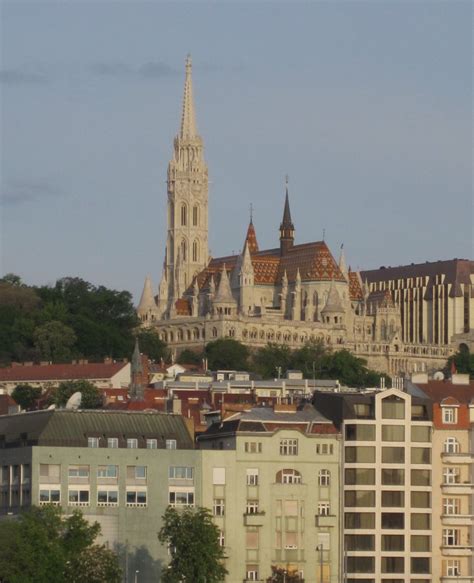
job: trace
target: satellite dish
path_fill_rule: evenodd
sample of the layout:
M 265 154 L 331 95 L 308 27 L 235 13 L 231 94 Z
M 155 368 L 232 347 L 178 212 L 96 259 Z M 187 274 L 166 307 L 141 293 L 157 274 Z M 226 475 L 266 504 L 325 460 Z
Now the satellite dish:
M 80 407 L 82 398 L 82 394 L 79 390 L 78 392 L 73 393 L 66 403 L 65 408 L 69 410 L 76 410 Z
M 56 407 L 56 405 L 54 404 L 52 404 L 46 409 L 50 410 L 54 410 Z
M 433 376 L 434 380 L 440 381 L 444 380 L 444 375 L 442 371 L 436 371 Z

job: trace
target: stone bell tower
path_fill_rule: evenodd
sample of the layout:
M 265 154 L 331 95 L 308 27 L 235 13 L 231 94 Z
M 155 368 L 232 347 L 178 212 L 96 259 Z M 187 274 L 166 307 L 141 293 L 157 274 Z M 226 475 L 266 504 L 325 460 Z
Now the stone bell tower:
M 168 305 L 168 314 L 173 311 L 174 303 L 192 283 L 194 276 L 207 266 L 208 260 L 208 171 L 203 152 L 203 142 L 197 131 L 193 94 L 191 58 L 189 54 L 186 60 L 184 94 L 180 130 L 174 141 L 174 155 L 168 166 L 167 187 L 168 193 L 167 216 L 167 238 L 165 267 L 163 278 L 167 281 L 167 286 L 160 286 L 160 295 L 161 305 Z

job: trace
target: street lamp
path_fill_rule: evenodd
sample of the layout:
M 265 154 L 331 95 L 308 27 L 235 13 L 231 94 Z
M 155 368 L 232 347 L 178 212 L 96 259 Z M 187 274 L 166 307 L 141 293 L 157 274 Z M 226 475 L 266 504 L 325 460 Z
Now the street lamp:
M 323 552 L 324 548 L 323 544 L 319 544 L 316 548 L 317 551 L 319 551 L 319 555 L 320 575 L 320 583 L 323 583 L 323 577 L 324 573 L 323 564 Z

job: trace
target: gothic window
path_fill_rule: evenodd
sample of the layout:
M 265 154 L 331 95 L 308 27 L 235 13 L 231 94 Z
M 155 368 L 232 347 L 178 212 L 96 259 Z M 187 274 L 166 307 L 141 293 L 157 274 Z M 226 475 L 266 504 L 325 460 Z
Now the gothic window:
M 182 261 L 186 261 L 187 255 L 187 245 L 185 240 L 183 239 L 181 242 L 181 257 Z
M 386 324 L 385 320 L 382 320 L 381 323 L 381 339 L 384 340 L 386 339 Z
M 196 239 L 193 243 L 192 250 L 192 258 L 193 262 L 195 262 L 199 261 L 199 247 L 198 242 Z
M 217 328 L 214 327 L 212 330 L 212 335 L 213 337 L 217 337 L 217 332 L 218 334 Z
M 187 208 L 185 204 L 182 204 L 181 207 L 181 226 L 186 226 L 187 224 Z
M 198 226 L 199 218 L 199 208 L 196 204 L 193 208 L 193 226 Z

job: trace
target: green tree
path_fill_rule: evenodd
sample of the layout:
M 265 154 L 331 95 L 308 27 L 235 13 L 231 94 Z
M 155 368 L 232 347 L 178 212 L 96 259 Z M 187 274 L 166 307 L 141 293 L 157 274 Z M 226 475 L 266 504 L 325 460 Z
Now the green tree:
M 270 343 L 263 347 L 257 350 L 253 357 L 253 369 L 264 378 L 272 378 L 278 376 L 278 370 L 279 368 L 282 375 L 290 368 L 292 368 L 293 353 L 287 345 L 272 343 Z
M 205 348 L 205 355 L 208 360 L 208 368 L 211 370 L 224 369 L 243 370 L 247 369 L 249 354 L 248 348 L 238 341 L 231 338 L 222 338 L 208 343 Z
M 0 521 L 0 572 L 4 580 L 8 583 L 63 583 L 67 581 L 74 583 L 121 583 L 121 572 L 116 555 L 102 545 L 93 544 L 101 530 L 97 522 L 91 524 L 83 518 L 82 514 L 77 510 L 70 516 L 64 517 L 60 508 L 49 506 L 39 507 L 33 507 L 19 516 L 18 520 L 8 519 Z
M 467 346 L 465 346 L 453 355 L 449 357 L 444 371 L 447 376 L 454 370 L 459 373 L 465 374 L 469 374 L 472 379 L 474 376 L 474 354 L 471 354 Z
M 21 408 L 27 410 L 32 408 L 41 395 L 41 388 L 32 386 L 28 384 L 23 383 L 16 386 L 13 390 L 11 396 Z
M 189 349 L 184 349 L 179 355 L 177 359 L 177 364 L 193 364 L 200 365 L 202 361 L 203 355 L 202 353 L 199 353 Z
M 72 354 L 72 350 L 77 338 L 73 329 L 59 321 L 52 320 L 46 323 L 35 330 L 34 335 L 35 344 L 40 352 L 43 359 L 55 362 L 64 362 L 71 359 Z
M 140 330 L 137 334 L 140 350 L 142 353 L 147 355 L 151 360 L 158 361 L 162 358 L 165 360 L 168 358 L 169 352 L 167 344 L 161 340 L 156 332 L 152 330 L 147 329 L 145 330 Z
M 313 341 L 307 341 L 303 347 L 294 351 L 292 361 L 292 367 L 296 369 L 301 370 L 306 378 L 322 378 L 323 365 L 324 359 L 328 352 L 322 341 L 318 340 Z
M 286 569 L 275 566 L 271 566 L 272 575 L 267 579 L 267 583 L 302 583 L 303 581 L 299 574 L 297 570 Z
M 67 381 L 60 383 L 58 387 L 54 392 L 53 401 L 56 405 L 61 407 L 65 406 L 69 398 L 76 392 L 81 392 L 82 397 L 80 407 L 82 409 L 94 409 L 99 408 L 103 405 L 102 395 L 95 385 L 85 380 L 78 380 L 76 381 Z
M 158 534 L 160 542 L 169 546 L 171 554 L 171 559 L 168 569 L 164 570 L 162 577 L 163 583 L 217 583 L 224 581 L 227 571 L 223 565 L 225 557 L 223 549 L 219 543 L 219 529 L 213 522 L 211 512 L 205 508 L 187 508 L 179 512 L 172 507 L 168 507 L 162 519 L 164 524 Z

